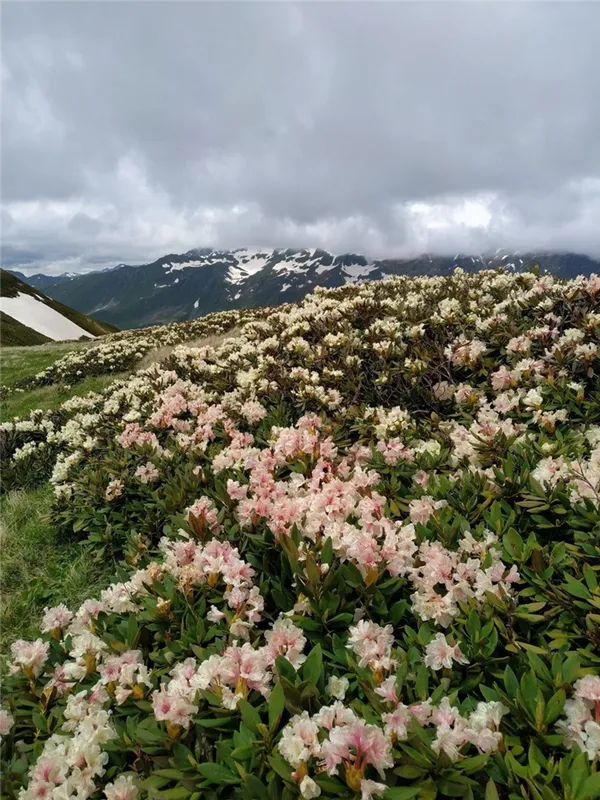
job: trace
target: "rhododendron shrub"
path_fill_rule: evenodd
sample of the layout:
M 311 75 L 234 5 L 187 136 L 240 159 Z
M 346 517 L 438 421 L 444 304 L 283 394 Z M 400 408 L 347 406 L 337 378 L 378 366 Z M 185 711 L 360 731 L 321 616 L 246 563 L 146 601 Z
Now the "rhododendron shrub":
M 3 792 L 7 797 L 158 798 L 419 798 L 449 797 L 554 800 L 600 797 L 600 381 L 600 280 L 491 272 L 469 275 L 459 272 L 445 278 L 402 278 L 317 292 L 298 305 L 248 314 L 238 335 L 217 347 L 176 347 L 167 358 L 96 395 L 70 400 L 59 411 L 2 426 L 10 480 L 26 482 L 27 469 L 48 475 L 55 492 L 53 523 L 120 565 L 116 582 L 75 610 L 62 605 L 45 610 L 36 641 L 12 643 L 0 714 Z M 225 330 L 241 323 L 238 311 L 206 321 Z

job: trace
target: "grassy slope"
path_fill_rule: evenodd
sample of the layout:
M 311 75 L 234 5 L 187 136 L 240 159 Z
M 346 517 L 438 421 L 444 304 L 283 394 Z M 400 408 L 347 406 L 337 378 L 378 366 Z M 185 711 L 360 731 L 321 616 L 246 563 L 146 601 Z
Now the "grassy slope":
M 53 410 L 59 407 L 65 401 L 75 396 L 85 395 L 90 392 L 98 392 L 102 390 L 115 380 L 126 377 L 126 373 L 112 373 L 114 374 L 90 377 L 70 388 L 60 385 L 45 386 L 11 394 L 0 402 L 0 421 L 4 422 L 16 416 L 25 418 L 34 409 Z
M 11 492 L 0 501 L 2 524 L 0 538 L 2 553 L 0 588 L 2 599 L 0 614 L 0 649 L 3 654 L 7 653 L 11 642 L 18 638 L 35 638 L 43 608 L 63 602 L 72 607 L 83 601 L 101 587 L 108 584 L 114 572 L 112 565 L 100 564 L 93 560 L 91 553 L 75 541 L 65 541 L 63 536 L 59 539 L 54 530 L 45 519 L 49 509 L 52 493 L 50 485 L 35 490 Z
M 11 642 L 18 638 L 35 638 L 44 606 L 63 602 L 73 607 L 110 582 L 114 575 L 112 565 L 101 565 L 77 542 L 59 537 L 46 519 L 52 498 L 52 489 L 48 484 L 38 489 L 11 492 L 0 500 L 0 546 L 2 553 L 0 564 L 0 590 L 2 597 L 0 613 L 0 651 L 7 654 Z M 100 390 L 120 376 L 115 374 L 89 378 L 70 389 L 59 386 L 42 387 L 10 395 L 0 405 L 0 420 L 5 421 L 15 416 L 26 416 L 34 408 L 53 409 L 70 397 Z M 85 343 L 51 343 L 38 347 L 12 348 L 1 352 L 1 383 L 6 385 L 35 374 L 68 353 L 89 345 Z
M 68 353 L 85 348 L 88 343 L 56 343 L 52 342 L 41 346 L 14 347 L 7 350 L 0 350 L 0 383 L 6 387 L 24 378 L 32 377 Z
M 102 376 L 91 377 L 70 388 L 59 385 L 37 387 L 10 394 L 0 402 L 0 421 L 4 422 L 16 416 L 25 417 L 34 409 L 51 410 L 57 408 L 66 400 L 76 395 L 83 395 L 89 392 L 102 390 L 114 380 L 125 376 L 120 374 L 113 374 Z M 40 346 L 17 347 L 0 350 L 0 385 L 9 386 L 24 378 L 33 376 L 70 352 L 90 346 L 89 342 L 84 343 L 50 343 Z

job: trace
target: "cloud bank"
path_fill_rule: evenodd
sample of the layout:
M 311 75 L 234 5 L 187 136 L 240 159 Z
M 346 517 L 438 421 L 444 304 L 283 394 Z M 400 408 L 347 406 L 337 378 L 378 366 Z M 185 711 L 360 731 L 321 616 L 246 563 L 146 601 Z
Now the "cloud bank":
M 424 251 L 445 253 L 496 249 L 567 249 L 600 256 L 600 5 L 593 3 L 347 3 L 28 2 L 3 4 L 2 244 L 4 266 L 57 273 L 146 261 L 196 246 L 235 247 L 316 246 L 377 256 L 401 256 Z

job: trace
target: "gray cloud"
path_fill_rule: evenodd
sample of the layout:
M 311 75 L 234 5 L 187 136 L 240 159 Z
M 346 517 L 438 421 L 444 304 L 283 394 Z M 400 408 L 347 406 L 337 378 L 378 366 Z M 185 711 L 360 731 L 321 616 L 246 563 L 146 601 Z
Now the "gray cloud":
M 567 248 L 600 255 L 600 6 L 594 3 L 463 3 L 59 2 L 5 3 L 2 8 L 3 70 L 2 190 L 4 261 L 55 271 L 146 260 L 195 246 L 321 246 L 376 255 L 400 255 L 423 249 L 440 252 L 496 248 Z

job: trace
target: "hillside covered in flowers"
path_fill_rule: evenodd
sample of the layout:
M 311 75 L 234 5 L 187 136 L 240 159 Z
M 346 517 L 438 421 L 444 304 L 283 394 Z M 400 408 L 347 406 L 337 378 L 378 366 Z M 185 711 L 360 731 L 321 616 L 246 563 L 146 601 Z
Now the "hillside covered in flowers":
M 0 425 L 3 490 L 51 482 L 54 490 L 52 525 L 115 565 L 115 582 L 77 608 L 47 607 L 37 640 L 13 642 L 2 690 L 2 797 L 26 799 L 287 800 L 321 798 L 575 800 L 600 797 L 600 277 L 562 281 L 547 275 L 490 271 L 467 275 L 459 270 L 449 277 L 399 278 L 318 291 L 295 306 L 218 313 L 190 323 L 119 334 L 56 364 L 34 379 L 42 384 L 133 367 L 156 346 L 171 345 L 165 358 L 96 394 L 72 398 L 59 409 Z M 185 342 L 214 334 L 225 338 L 214 346 L 189 347 Z

